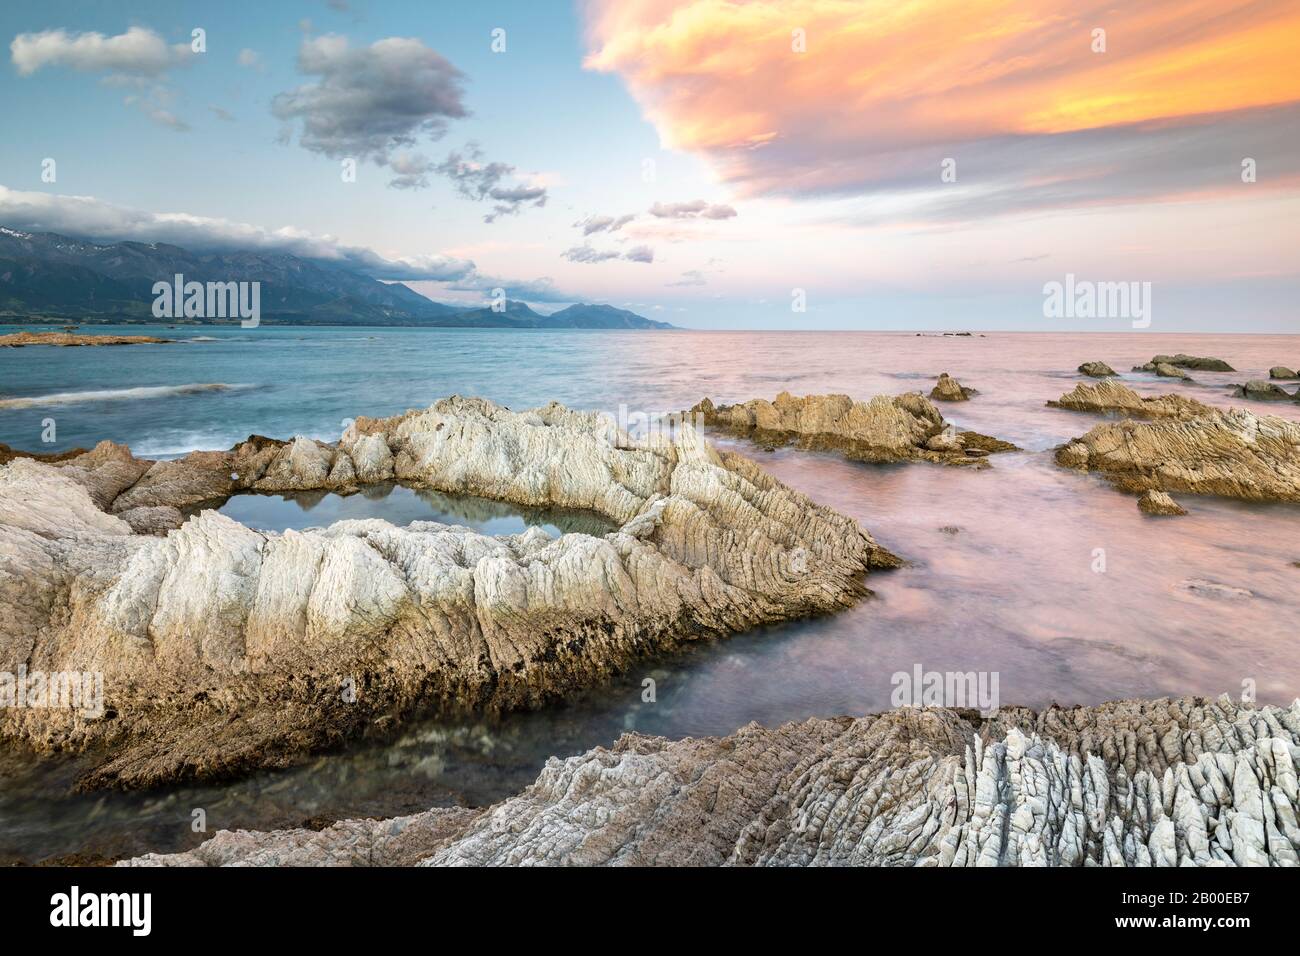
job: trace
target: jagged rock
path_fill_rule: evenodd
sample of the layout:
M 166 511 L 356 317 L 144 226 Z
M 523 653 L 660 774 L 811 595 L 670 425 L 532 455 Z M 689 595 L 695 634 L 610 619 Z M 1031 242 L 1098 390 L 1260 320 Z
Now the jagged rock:
M 1215 408 L 1173 393 L 1154 397 L 1143 397 L 1120 382 L 1107 380 L 1094 384 L 1080 384 L 1057 400 L 1047 402 L 1048 406 L 1078 411 L 1097 412 L 1121 412 L 1127 415 L 1144 418 L 1192 418 L 1216 414 Z
M 195 453 L 175 462 L 137 462 L 124 447 L 102 444 L 90 453 L 53 464 L 20 458 L 0 467 L 0 670 L 102 671 L 109 719 L 86 719 L 70 709 L 0 710 L 0 736 L 25 740 L 40 751 L 93 749 L 104 760 L 80 781 L 83 787 L 143 787 L 285 765 L 307 751 L 389 724 L 415 710 L 488 711 L 537 705 L 606 678 L 638 658 L 767 623 L 844 609 L 864 594 L 864 572 L 900 563 L 851 520 L 786 487 L 741 455 L 716 451 L 688 422 L 675 434 L 634 442 L 605 417 L 552 405 L 517 413 L 486 401 L 455 397 L 388 419 L 356 419 L 336 448 L 299 437 L 288 443 L 253 438 L 229 452 Z M 573 533 L 555 539 L 539 528 L 500 538 L 430 521 L 398 528 L 382 520 L 355 520 L 301 532 L 261 533 L 205 510 L 162 538 L 132 533 L 132 520 L 156 528 L 162 511 L 233 491 L 352 487 L 361 475 L 390 475 L 412 486 L 536 507 L 595 511 L 618 528 L 601 536 Z M 124 466 L 140 479 L 121 489 Z
M 1170 496 L 1164 492 L 1156 490 L 1148 490 L 1138 497 L 1138 509 L 1146 514 L 1161 516 L 1173 516 L 1184 515 L 1188 513 Z
M 1140 493 L 1149 490 L 1218 495 L 1249 500 L 1300 501 L 1300 423 L 1239 409 L 1213 410 L 1192 418 L 1170 418 L 1141 422 L 1129 420 L 1103 423 L 1056 450 L 1056 462 L 1064 467 L 1098 472 L 1122 490 Z
M 1103 362 L 1095 361 L 1082 363 L 1078 368 L 1078 372 L 1092 377 L 1103 378 L 1118 375 L 1110 366 Z
M 1233 396 L 1260 401 L 1289 401 L 1297 398 L 1279 386 L 1267 380 L 1257 379 L 1234 386 Z
M 1181 353 L 1174 355 L 1157 355 L 1149 362 L 1142 366 L 1134 366 L 1133 371 L 1155 371 L 1157 366 L 1164 364 L 1176 367 L 1207 371 L 1235 371 L 1230 365 L 1221 359 L 1210 357 L 1196 357 Z
M 741 404 L 716 406 L 706 397 L 686 414 L 701 425 L 744 437 L 770 448 L 789 443 L 808 450 L 836 450 L 853 461 L 886 462 L 917 460 L 984 467 L 987 453 L 1018 450 L 1015 445 L 969 431 L 958 432 L 947 424 L 934 404 L 919 393 L 876 397 L 867 402 L 856 401 L 845 395 L 795 397 L 784 391 L 772 402 L 760 398 Z
M 957 380 L 945 372 L 940 375 L 935 386 L 931 391 L 929 397 L 934 400 L 949 401 L 965 401 L 979 393 L 974 389 L 961 386 Z
M 483 810 L 437 810 L 389 821 L 349 820 L 323 830 L 223 831 L 188 853 L 143 856 L 118 865 L 386 865 L 420 860 L 422 865 L 877 865 L 952 866 L 1296 866 L 1299 843 L 1300 700 L 1289 708 L 1240 706 L 1225 695 L 1215 700 L 1192 698 L 1131 701 L 1040 711 L 1006 707 L 987 720 L 970 711 L 906 708 L 864 718 L 810 719 L 767 730 L 753 723 L 724 738 L 665 739 L 627 733 L 611 748 L 548 762 L 534 784 L 516 796 Z
M 1300 375 L 1293 369 L 1283 366 L 1275 366 L 1270 369 L 1270 378 L 1275 379 L 1295 379 L 1300 378 Z

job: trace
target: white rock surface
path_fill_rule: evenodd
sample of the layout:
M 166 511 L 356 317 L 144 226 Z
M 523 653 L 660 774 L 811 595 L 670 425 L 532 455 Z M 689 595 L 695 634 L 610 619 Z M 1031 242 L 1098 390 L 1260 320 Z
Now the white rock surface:
M 562 865 L 1297 866 L 1299 826 L 1300 700 L 1289 708 L 1241 706 L 1226 698 L 1112 702 L 1092 708 L 1006 709 L 990 720 L 968 719 L 951 710 L 898 710 L 877 716 L 804 721 L 767 730 L 752 724 L 727 737 L 680 740 L 625 735 L 613 748 L 548 762 L 535 783 L 520 794 L 485 810 L 437 810 L 394 821 L 351 820 L 322 831 L 222 832 L 190 853 L 139 857 L 125 865 L 348 865 L 419 860 L 425 865 Z
M 100 507 L 137 517 L 141 508 L 183 507 L 220 486 L 273 490 L 343 487 L 392 475 L 415 486 L 536 506 L 587 509 L 607 517 L 618 529 L 602 537 L 572 533 L 553 540 L 540 529 L 497 538 L 429 521 L 398 528 L 380 520 L 342 521 L 327 529 L 263 534 L 208 510 L 161 538 L 140 535 L 91 501 L 99 471 L 135 461 L 110 447 L 55 465 L 20 459 L 0 468 L 0 669 L 100 670 L 112 719 L 93 721 L 67 711 L 31 710 L 0 713 L 0 732 L 51 750 L 105 742 L 113 755 L 83 785 L 150 785 L 283 764 L 290 756 L 401 716 L 414 707 L 479 710 L 531 706 L 603 679 L 638 657 L 771 622 L 848 607 L 861 596 L 866 569 L 897 562 L 852 521 L 785 487 L 742 456 L 715 451 L 687 424 L 672 441 L 659 435 L 648 448 L 626 448 L 607 419 L 553 405 L 520 413 L 481 400 L 454 398 L 387 420 L 358 419 L 336 448 L 299 437 L 286 444 L 253 438 L 232 452 L 198 452 L 178 462 L 136 465 L 137 482 L 101 499 Z

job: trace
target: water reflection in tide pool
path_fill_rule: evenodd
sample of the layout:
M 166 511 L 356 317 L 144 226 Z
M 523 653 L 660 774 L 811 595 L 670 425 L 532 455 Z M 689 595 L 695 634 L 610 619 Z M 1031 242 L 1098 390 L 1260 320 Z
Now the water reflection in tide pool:
M 341 520 L 379 518 L 401 527 L 416 521 L 430 521 L 467 527 L 486 535 L 507 535 L 520 533 L 535 525 L 553 536 L 572 532 L 602 535 L 614 529 L 613 523 L 594 513 L 532 508 L 470 496 L 453 496 L 426 489 L 415 489 L 393 482 L 379 482 L 347 495 L 321 491 L 276 494 L 251 493 L 232 496 L 217 508 L 219 512 L 251 528 L 268 531 L 301 530 L 312 527 L 325 527 Z

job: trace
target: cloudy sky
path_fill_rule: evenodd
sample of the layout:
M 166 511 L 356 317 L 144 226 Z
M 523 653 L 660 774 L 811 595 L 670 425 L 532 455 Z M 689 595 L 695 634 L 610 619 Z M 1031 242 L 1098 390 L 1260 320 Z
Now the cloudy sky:
M 545 310 L 573 301 L 603 301 L 685 326 L 704 328 L 1129 328 L 1128 320 L 1044 319 L 1043 284 L 1064 279 L 1152 282 L 1152 330 L 1300 330 L 1300 4 L 1270 0 L 1157 0 L 1121 5 L 1080 0 L 937 0 L 604 0 L 465 4 L 363 0 L 224 4 L 48 1 L 0 7 L 8 60 L 0 70 L 0 224 L 105 239 L 167 240 L 192 247 L 275 247 L 346 262 L 444 301 L 480 302 L 496 286 Z

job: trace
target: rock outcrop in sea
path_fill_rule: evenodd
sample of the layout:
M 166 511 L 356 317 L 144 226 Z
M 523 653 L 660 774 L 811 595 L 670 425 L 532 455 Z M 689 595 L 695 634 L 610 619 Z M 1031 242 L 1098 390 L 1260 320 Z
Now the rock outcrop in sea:
M 1284 366 L 1275 366 L 1270 369 L 1270 379 L 1289 380 L 1300 378 L 1300 375 L 1294 369 Z
M 1118 381 L 1106 380 L 1093 384 L 1080 384 L 1057 400 L 1048 400 L 1047 406 L 1077 411 L 1094 412 L 1119 412 L 1140 418 L 1192 418 L 1216 414 L 1216 409 L 1196 400 L 1172 393 L 1146 398 Z
M 768 730 L 753 723 L 724 738 L 668 739 L 631 734 L 577 757 L 549 760 L 534 784 L 516 796 L 485 809 L 447 808 L 390 820 L 346 820 L 322 830 L 224 831 L 186 854 L 140 856 L 124 865 L 754 865 L 1075 866 L 1297 866 L 1300 852 L 1300 700 L 1288 707 L 1239 705 L 1225 695 L 1215 700 L 1192 698 L 1113 702 L 1092 707 L 1004 708 L 987 720 L 972 711 L 904 708 L 869 717 L 806 720 Z
M 1080 365 L 1077 370 L 1081 373 L 1090 377 L 1103 378 L 1118 375 L 1110 366 L 1103 362 L 1097 361 L 1090 361 Z
M 1260 379 L 1254 379 L 1233 387 L 1233 396 L 1258 401 L 1287 401 L 1300 400 L 1300 390 L 1295 394 L 1290 393 L 1271 381 Z
M 674 435 L 632 440 L 607 417 L 551 405 L 518 413 L 484 400 L 455 397 L 387 419 L 357 418 L 335 447 L 301 437 L 286 442 L 254 437 L 231 451 L 194 453 L 176 461 L 145 461 L 106 441 L 87 453 L 51 463 L 18 456 L 0 467 L 0 671 L 91 672 L 103 674 L 105 716 L 93 719 L 71 709 L 0 709 L 0 737 L 44 751 L 88 751 L 100 761 L 80 782 L 81 787 L 146 787 L 286 765 L 313 749 L 390 727 L 415 711 L 491 711 L 536 705 L 605 679 L 638 658 L 773 622 L 840 610 L 862 597 L 866 571 L 899 563 L 854 522 L 787 487 L 740 455 L 716 450 L 687 422 Z M 436 522 L 341 521 L 327 528 L 280 534 L 254 531 L 214 511 L 203 511 L 161 537 L 145 534 L 175 523 L 181 509 L 240 491 L 349 490 L 392 478 L 416 487 L 531 506 L 595 511 L 618 529 L 602 536 L 572 533 L 555 539 L 539 528 L 499 538 Z
M 939 377 L 929 396 L 932 400 L 947 401 L 965 401 L 979 393 L 976 389 L 964 387 L 954 378 L 944 371 Z
M 169 344 L 175 340 L 142 335 L 104 335 L 76 334 L 65 332 L 36 332 L 23 331 L 14 333 L 0 335 L 0 347 L 19 347 L 43 345 L 69 347 L 84 346 L 112 346 L 142 344 Z
M 1178 516 L 1187 514 L 1186 510 L 1179 505 L 1172 497 L 1165 492 L 1156 490 L 1149 490 L 1138 496 L 1138 509 L 1144 513 L 1155 516 Z
M 1200 357 L 1179 353 L 1175 355 L 1156 355 L 1147 363 L 1141 366 L 1135 366 L 1132 371 L 1156 371 L 1158 366 L 1167 365 L 1177 368 L 1182 368 L 1206 371 L 1221 371 L 1225 372 L 1234 371 L 1233 367 L 1223 360 L 1212 357 Z
M 784 391 L 773 401 L 754 399 L 741 404 L 716 406 L 707 397 L 686 413 L 706 427 L 749 439 L 768 448 L 792 443 L 805 450 L 834 450 L 853 460 L 878 463 L 917 460 L 978 467 L 988 466 L 984 458 L 993 453 L 1018 450 L 1013 444 L 971 431 L 958 431 L 946 421 L 933 403 L 916 391 L 897 396 L 877 396 L 866 402 L 856 401 L 846 395 L 794 396 Z
M 1300 501 L 1300 423 L 1239 409 L 1218 410 L 1206 407 L 1208 411 L 1191 417 L 1181 414 L 1149 421 L 1122 420 L 1102 423 L 1056 450 L 1056 462 L 1063 467 L 1098 472 L 1122 490 L 1137 493 L 1153 490 L 1215 495 L 1250 500 Z

